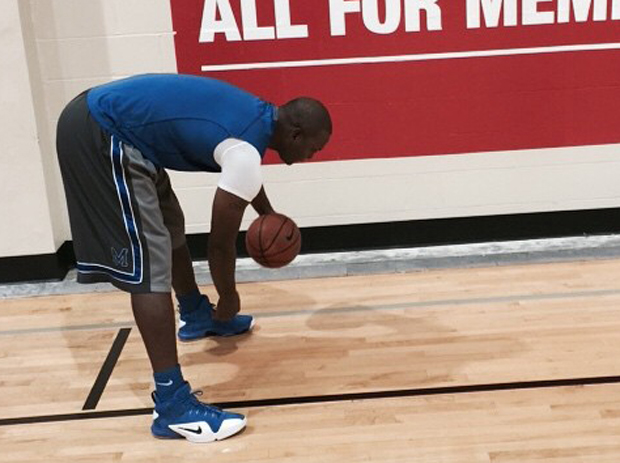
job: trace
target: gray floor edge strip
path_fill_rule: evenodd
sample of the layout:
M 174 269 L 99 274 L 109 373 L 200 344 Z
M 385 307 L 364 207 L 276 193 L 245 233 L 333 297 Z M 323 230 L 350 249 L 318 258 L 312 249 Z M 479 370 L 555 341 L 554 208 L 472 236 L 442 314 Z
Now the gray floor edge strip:
M 431 300 L 427 301 L 407 302 L 386 305 L 368 306 L 334 307 L 322 309 L 308 309 L 252 314 L 258 319 L 321 314 L 350 313 L 369 311 L 386 311 L 416 309 L 428 307 L 434 307 L 477 304 L 488 304 L 508 302 L 557 300 L 579 298 L 615 296 L 620 295 L 620 288 L 616 289 L 607 289 L 584 291 L 531 294 L 519 294 L 507 296 L 498 296 L 483 298 L 453 299 Z M 93 324 L 62 327 L 50 327 L 26 329 L 8 330 L 0 331 L 0 336 L 75 331 L 103 330 L 134 327 L 136 322 L 129 321 L 106 324 Z

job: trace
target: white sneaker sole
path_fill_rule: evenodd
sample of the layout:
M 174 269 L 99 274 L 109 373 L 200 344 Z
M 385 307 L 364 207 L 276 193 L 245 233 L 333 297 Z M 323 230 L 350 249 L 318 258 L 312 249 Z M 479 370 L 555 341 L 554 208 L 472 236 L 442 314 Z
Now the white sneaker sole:
M 241 419 L 228 419 L 223 422 L 219 430 L 215 434 L 205 422 L 189 423 L 178 425 L 170 425 L 169 428 L 189 441 L 195 443 L 208 443 L 216 441 L 223 440 L 236 434 L 243 430 L 247 424 L 247 418 Z

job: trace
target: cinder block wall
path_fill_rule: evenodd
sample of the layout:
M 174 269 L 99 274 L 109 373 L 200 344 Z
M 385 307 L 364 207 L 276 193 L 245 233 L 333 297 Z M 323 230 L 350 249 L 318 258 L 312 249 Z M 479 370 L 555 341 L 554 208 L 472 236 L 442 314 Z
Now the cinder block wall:
M 5 149 L 0 152 L 0 187 L 2 191 L 0 241 L 0 257 L 54 253 L 70 236 L 60 178 L 55 159 L 54 137 L 57 118 L 65 104 L 78 93 L 96 84 L 138 73 L 177 71 L 169 0 L 3 0 L 0 17 L 0 49 L 5 62 L 0 78 L 0 135 Z M 459 155 L 338 161 L 297 166 L 271 165 L 264 167 L 265 185 L 275 207 L 294 218 L 302 227 L 533 212 L 604 208 L 620 206 L 620 145 L 600 145 L 494 153 L 467 153 Z M 187 216 L 188 233 L 208 232 L 212 197 L 217 175 L 172 173 L 172 179 Z M 249 211 L 242 226 L 246 227 L 254 214 Z

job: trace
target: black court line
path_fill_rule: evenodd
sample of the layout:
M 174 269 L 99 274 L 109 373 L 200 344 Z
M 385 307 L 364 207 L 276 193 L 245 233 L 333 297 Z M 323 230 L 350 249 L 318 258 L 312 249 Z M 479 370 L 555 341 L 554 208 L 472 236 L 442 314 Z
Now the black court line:
M 90 392 L 81 410 L 94 410 L 98 403 L 110 377 L 131 331 L 131 328 L 122 328 L 119 331 L 92 387 Z
M 488 392 L 508 391 L 576 386 L 585 386 L 615 384 L 620 383 L 620 376 L 597 377 L 501 383 L 412 389 L 328 395 L 291 397 L 215 403 L 214 405 L 223 408 L 249 408 L 321 403 L 392 398 L 413 397 Z M 0 419 L 0 426 L 56 422 L 147 415 L 152 413 L 152 408 L 131 409 L 41 416 Z

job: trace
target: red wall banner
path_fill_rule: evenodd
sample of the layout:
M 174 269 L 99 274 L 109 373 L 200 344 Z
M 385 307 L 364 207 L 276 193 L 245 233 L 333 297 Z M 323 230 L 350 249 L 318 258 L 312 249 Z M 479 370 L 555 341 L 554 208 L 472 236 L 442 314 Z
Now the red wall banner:
M 178 72 L 222 78 L 277 104 L 301 94 L 318 98 L 328 106 L 334 120 L 334 137 L 318 160 L 394 157 L 620 143 L 620 0 L 171 0 Z

